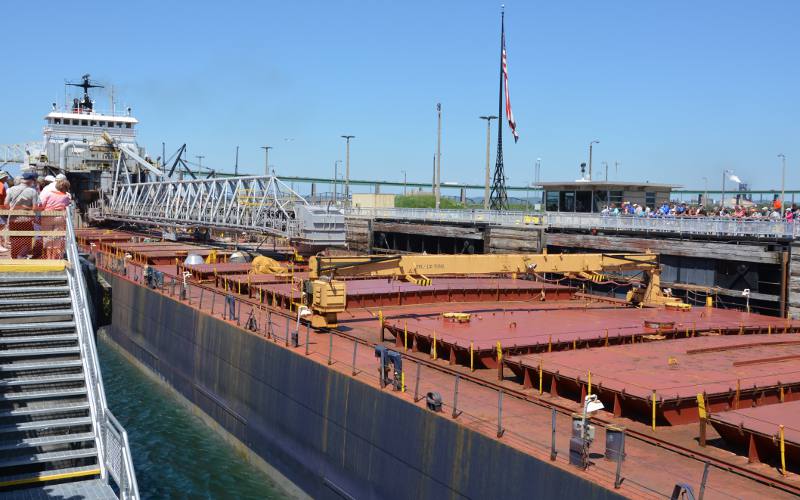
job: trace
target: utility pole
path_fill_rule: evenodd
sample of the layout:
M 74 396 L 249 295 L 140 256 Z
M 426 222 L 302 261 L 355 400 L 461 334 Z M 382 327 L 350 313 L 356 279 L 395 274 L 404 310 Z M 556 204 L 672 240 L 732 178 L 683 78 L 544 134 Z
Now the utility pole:
M 239 147 L 237 144 L 236 148 L 235 161 L 235 175 L 238 176 L 238 167 L 239 151 Z
M 781 193 L 781 218 L 783 219 L 785 215 L 785 183 L 786 161 L 786 155 L 782 153 L 777 156 L 782 159 Z
M 198 159 L 198 169 L 201 170 L 202 170 L 202 160 L 206 157 L 203 155 L 197 155 L 194 157 Z
M 407 174 L 406 170 L 401 170 L 401 171 L 403 174 L 403 182 L 404 188 L 403 195 L 406 196 L 407 194 Z
M 269 176 L 269 164 L 268 160 L 269 150 L 274 148 L 270 146 L 263 146 L 261 147 L 265 152 L 265 169 L 264 174 L 265 176 Z
M 596 140 L 592 140 L 589 144 L 589 179 L 591 182 L 592 178 L 592 156 L 593 144 L 599 143 L 599 140 L 595 139 Z
M 345 199 L 345 203 L 348 203 L 349 198 L 350 194 L 349 186 L 350 176 L 350 140 L 356 137 L 353 135 L 342 135 L 341 137 L 346 140 L 346 151 L 345 184 L 345 190 L 344 195 Z
M 490 154 L 491 132 L 491 120 L 499 118 L 496 116 L 491 115 L 487 116 L 479 116 L 480 119 L 486 120 L 487 124 L 486 155 L 485 175 L 484 198 L 483 206 L 485 211 L 489 209 L 490 193 Z
M 605 181 L 607 184 L 608 180 L 608 163 L 605 161 L 603 161 L 602 164 L 604 166 L 605 172 Z
M 442 120 L 441 103 L 437 103 L 436 107 L 438 116 L 437 135 L 436 169 L 435 176 L 435 207 L 438 211 L 440 207 L 441 189 L 441 124 Z

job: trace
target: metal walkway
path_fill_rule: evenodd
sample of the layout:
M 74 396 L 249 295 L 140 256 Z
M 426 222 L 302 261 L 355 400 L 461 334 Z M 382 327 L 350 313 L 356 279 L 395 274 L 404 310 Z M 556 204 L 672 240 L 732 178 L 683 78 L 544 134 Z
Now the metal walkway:
M 115 485 L 121 499 L 138 499 L 138 490 L 126 434 L 107 407 L 96 351 L 87 295 L 71 224 L 67 218 L 66 244 L 67 261 L 1 261 L 0 269 L 0 497 L 41 498 L 68 492 L 85 494 L 86 498 L 118 498 L 109 484 Z
M 343 246 L 345 242 L 345 227 L 343 211 L 332 206 L 324 207 L 310 205 L 306 200 L 275 176 L 255 176 L 185 180 L 162 180 L 140 183 L 119 181 L 114 188 L 110 205 L 103 210 L 103 218 L 135 223 L 171 227 L 203 227 L 217 229 L 238 230 L 284 237 L 294 242 L 318 246 Z

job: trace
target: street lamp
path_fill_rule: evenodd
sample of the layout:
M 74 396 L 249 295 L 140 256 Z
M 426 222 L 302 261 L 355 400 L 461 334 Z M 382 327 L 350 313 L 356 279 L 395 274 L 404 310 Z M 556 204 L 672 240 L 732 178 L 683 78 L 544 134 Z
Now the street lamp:
M 491 136 L 491 120 L 499 118 L 493 115 L 489 115 L 487 116 L 479 116 L 480 119 L 486 120 L 487 124 L 486 154 L 485 173 L 484 200 L 484 209 L 489 210 L 490 186 L 490 158 Z
M 403 193 L 405 197 L 407 193 L 406 185 L 407 187 L 407 174 L 406 170 L 401 170 L 401 171 L 403 174 L 403 181 L 404 189 Z
M 336 160 L 334 163 L 334 169 L 333 192 L 333 196 L 334 204 L 338 203 L 337 189 L 338 171 L 339 165 L 341 164 L 341 160 Z
M 350 169 L 350 140 L 356 137 L 353 135 L 342 135 L 341 137 L 346 140 L 346 162 L 345 185 L 345 201 L 349 200 L 350 190 L 349 192 Z
M 785 195 L 785 178 L 786 158 L 785 154 L 782 153 L 777 156 L 782 159 L 782 166 L 781 189 L 781 216 L 783 220 L 785 213 L 785 201 L 784 203 Z
M 274 148 L 270 146 L 263 146 L 261 147 L 265 152 L 265 169 L 264 174 L 265 176 L 269 176 L 269 164 L 268 160 L 269 150 Z
M 704 181 L 704 186 L 703 205 L 704 207 L 708 205 L 708 177 L 701 177 Z
M 591 182 L 592 178 L 592 156 L 593 144 L 599 144 L 600 140 L 594 139 L 596 140 L 592 140 L 589 144 L 589 179 Z

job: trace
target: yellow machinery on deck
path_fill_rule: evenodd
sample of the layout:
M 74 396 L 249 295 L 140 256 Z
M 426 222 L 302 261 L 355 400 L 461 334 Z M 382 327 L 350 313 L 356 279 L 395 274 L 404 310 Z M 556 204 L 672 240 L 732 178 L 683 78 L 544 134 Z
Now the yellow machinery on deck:
M 660 287 L 660 268 L 655 254 L 609 254 L 605 253 L 567 254 L 542 254 L 433 255 L 347 256 L 318 256 L 309 258 L 310 278 L 304 285 L 305 299 L 313 314 L 311 320 L 312 326 L 320 328 L 336 326 L 337 314 L 346 309 L 346 282 L 335 278 L 354 277 L 381 277 L 401 279 L 421 285 L 431 284 L 430 276 L 460 276 L 486 274 L 516 275 L 539 273 L 555 273 L 567 275 L 583 276 L 614 271 L 642 271 L 646 277 L 645 286 L 628 291 L 627 299 L 631 304 L 647 306 L 677 305 L 682 303 L 679 299 L 665 296 Z

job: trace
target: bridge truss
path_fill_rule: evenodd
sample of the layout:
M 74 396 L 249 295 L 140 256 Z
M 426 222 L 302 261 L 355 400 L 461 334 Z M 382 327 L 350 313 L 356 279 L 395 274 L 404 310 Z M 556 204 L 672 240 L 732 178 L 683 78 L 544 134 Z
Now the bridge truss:
M 317 246 L 339 246 L 345 243 L 344 214 L 339 208 L 314 206 L 275 176 L 262 176 L 177 180 L 166 179 L 149 182 L 134 182 L 128 177 L 117 177 L 110 200 L 103 210 L 105 218 L 135 223 L 168 227 L 199 227 L 247 231 L 284 237 L 294 242 Z

